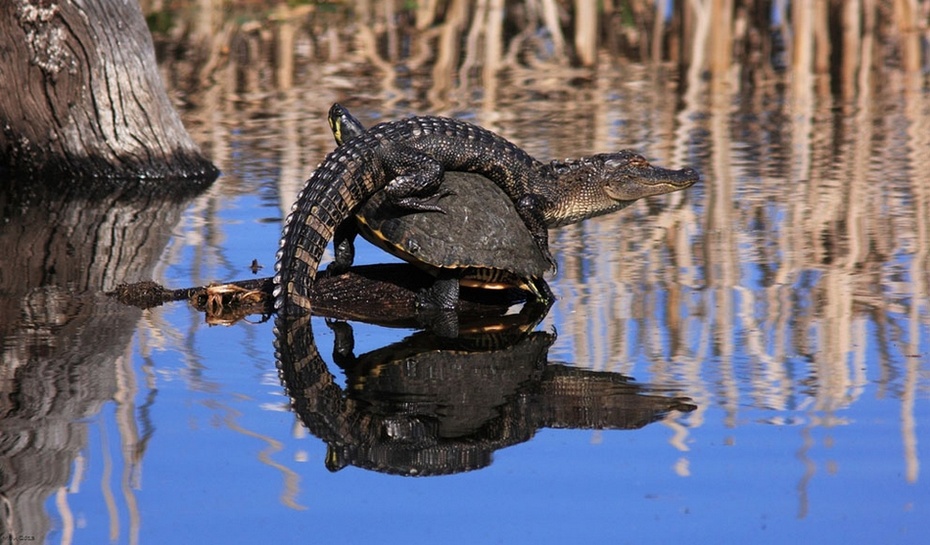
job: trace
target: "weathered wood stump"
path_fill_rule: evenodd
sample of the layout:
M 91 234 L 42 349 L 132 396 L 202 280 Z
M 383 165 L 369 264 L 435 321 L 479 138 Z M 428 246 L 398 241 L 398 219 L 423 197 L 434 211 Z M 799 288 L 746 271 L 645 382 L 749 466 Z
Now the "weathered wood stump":
M 3 0 L 0 9 L 0 172 L 46 176 L 65 174 L 70 178 L 204 178 L 215 178 L 217 169 L 202 154 L 185 130 L 168 97 L 157 70 L 152 40 L 138 3 L 121 0 Z

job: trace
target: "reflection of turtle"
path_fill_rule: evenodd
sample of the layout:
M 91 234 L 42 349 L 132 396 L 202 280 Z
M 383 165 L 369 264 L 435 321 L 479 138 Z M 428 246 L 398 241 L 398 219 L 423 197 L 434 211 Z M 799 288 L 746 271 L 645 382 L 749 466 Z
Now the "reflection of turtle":
M 415 333 L 399 342 L 358 356 L 353 354 L 354 340 L 349 323 L 331 323 L 335 333 L 334 360 L 346 373 L 346 389 L 341 388 L 314 345 L 309 318 L 276 320 L 276 355 L 281 376 L 296 413 L 309 430 L 327 444 L 326 466 L 333 472 L 349 465 L 381 472 L 414 476 L 444 475 L 478 469 L 490 465 L 494 451 L 529 440 L 539 428 L 636 429 L 666 417 L 672 411 L 688 412 L 696 407 L 687 398 L 675 397 L 673 390 L 658 391 L 632 382 L 629 378 L 616 373 L 596 372 L 548 362 L 548 350 L 555 338 L 550 332 L 531 331 L 539 317 L 524 313 L 500 317 L 501 323 L 463 324 L 459 338 L 451 339 L 427 331 Z
M 353 353 L 352 326 L 345 322 L 329 323 L 335 334 L 334 361 L 346 372 L 346 398 L 349 405 L 358 409 L 371 424 L 351 442 L 328 446 L 327 467 L 334 471 L 350 465 L 386 472 L 415 476 L 439 475 L 474 470 L 490 464 L 492 451 L 530 439 L 536 429 L 516 420 L 523 416 L 515 413 L 513 419 L 503 424 L 501 412 L 512 413 L 507 409 L 516 393 L 539 380 L 555 335 L 541 331 L 528 331 L 533 324 L 515 325 L 499 324 L 501 331 L 462 330 L 457 338 L 441 336 L 428 331 L 415 333 L 399 342 L 356 357 Z
M 540 301 L 551 301 L 552 294 L 542 277 L 549 268 L 547 257 L 534 242 L 532 234 L 503 190 L 483 175 L 452 171 L 445 173 L 439 203 L 442 213 L 430 211 L 423 212 L 399 209 L 383 191 L 374 194 L 356 213 L 357 222 L 344 223 L 337 239 L 343 242 L 337 249 L 332 271 L 339 273 L 351 264 L 353 251 L 351 245 L 355 227 L 369 241 L 396 256 L 419 266 L 436 277 L 435 284 L 421 293 L 420 302 L 428 307 L 453 308 L 459 299 L 459 285 L 489 288 L 521 287 Z M 651 166 L 634 152 L 623 152 L 597 155 L 574 161 L 554 162 L 548 166 L 554 176 L 532 190 L 540 200 L 546 227 L 564 225 L 620 209 L 643 197 L 671 192 L 689 187 L 698 179 L 694 170 L 673 171 Z M 366 128 L 343 107 L 334 104 L 328 116 L 337 144 L 342 144 L 365 133 Z
M 377 351 L 377 355 L 355 357 L 352 329 L 346 322 L 331 323 L 336 335 L 333 360 L 362 374 L 348 371 L 350 386 L 342 390 L 315 346 L 309 317 L 294 319 L 279 317 L 276 321 L 276 357 L 280 375 L 295 412 L 310 432 L 326 442 L 328 449 L 326 466 L 334 471 L 350 465 L 388 473 L 425 476 L 465 472 L 490 465 L 493 450 L 529 439 L 534 430 L 517 421 L 519 410 L 513 418 L 502 416 L 500 406 L 509 406 L 515 392 L 538 377 L 554 337 L 552 333 L 531 331 L 543 317 L 544 306 L 528 305 L 519 313 L 462 325 L 457 339 L 420 331 L 400 342 Z M 426 381 L 418 386 L 403 378 L 395 382 L 387 377 L 396 375 L 394 365 L 405 360 L 429 374 L 444 373 L 444 381 Z M 358 388 L 359 382 L 377 375 L 379 367 L 386 371 L 385 398 L 379 401 Z M 461 403 L 451 391 L 474 402 L 474 407 L 441 408 Z M 370 368 L 363 361 L 382 361 Z M 417 396 L 422 403 L 404 401 Z

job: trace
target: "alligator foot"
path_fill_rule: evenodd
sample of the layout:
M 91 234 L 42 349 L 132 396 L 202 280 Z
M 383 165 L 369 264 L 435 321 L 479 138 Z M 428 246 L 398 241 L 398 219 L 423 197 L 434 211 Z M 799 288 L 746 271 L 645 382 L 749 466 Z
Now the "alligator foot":
M 518 213 L 531 233 L 539 249 L 549 264 L 549 268 L 553 273 L 557 270 L 557 266 L 548 246 L 548 228 L 543 213 L 545 204 L 540 196 L 533 194 L 527 194 L 514 203 Z
M 386 171 L 394 175 L 393 179 L 385 185 L 384 190 L 391 202 L 396 206 L 410 210 L 419 211 L 443 211 L 440 206 L 431 202 L 439 191 L 444 177 L 444 169 L 441 163 L 429 155 L 395 142 L 386 153 L 384 160 L 384 166 Z
M 338 225 L 335 231 L 333 240 L 334 246 L 334 260 L 327 267 L 327 272 L 333 276 L 337 276 L 342 274 L 349 270 L 353 263 L 355 254 L 354 241 L 358 233 L 358 229 L 357 222 L 353 216 Z
M 403 210 L 421 212 L 437 212 L 445 214 L 445 210 L 437 201 L 445 197 L 456 195 L 455 191 L 448 189 L 442 189 L 430 195 L 422 196 L 417 195 L 399 198 L 391 201 L 393 205 Z
M 351 325 L 344 321 L 327 319 L 325 322 L 334 335 L 333 360 L 336 365 L 345 370 L 353 366 L 357 362 L 354 352 L 355 343 L 354 336 L 354 331 Z

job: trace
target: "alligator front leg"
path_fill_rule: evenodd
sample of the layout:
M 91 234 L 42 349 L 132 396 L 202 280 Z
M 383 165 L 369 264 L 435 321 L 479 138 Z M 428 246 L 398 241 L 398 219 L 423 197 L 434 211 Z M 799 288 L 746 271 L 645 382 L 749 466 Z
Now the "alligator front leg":
M 385 166 L 395 177 L 383 188 L 389 199 L 394 205 L 408 210 L 444 212 L 441 206 L 434 203 L 436 199 L 451 194 L 447 191 L 440 191 L 441 184 L 444 177 L 444 169 L 441 163 L 429 155 L 400 144 L 395 144 L 390 153 L 386 155 Z
M 515 206 L 518 213 L 531 233 L 539 249 L 546 259 L 550 266 L 550 271 L 556 272 L 557 266 L 552 256 L 548 246 L 548 231 L 546 222 L 543 214 L 544 204 L 543 199 L 534 194 L 527 194 L 516 201 Z

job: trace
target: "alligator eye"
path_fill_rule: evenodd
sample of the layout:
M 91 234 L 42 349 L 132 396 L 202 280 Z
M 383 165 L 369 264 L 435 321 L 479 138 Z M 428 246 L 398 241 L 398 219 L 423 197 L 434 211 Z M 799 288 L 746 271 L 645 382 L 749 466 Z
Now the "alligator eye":
M 611 169 L 618 169 L 629 165 L 634 162 L 628 157 L 623 158 L 609 159 L 605 162 L 605 166 Z
M 610 168 L 633 167 L 644 167 L 649 166 L 648 162 L 642 155 L 631 153 L 623 154 L 618 157 L 610 157 L 605 163 L 606 166 Z
M 550 163 L 550 167 L 555 174 L 560 175 L 567 173 L 571 168 L 564 162 L 555 160 Z

